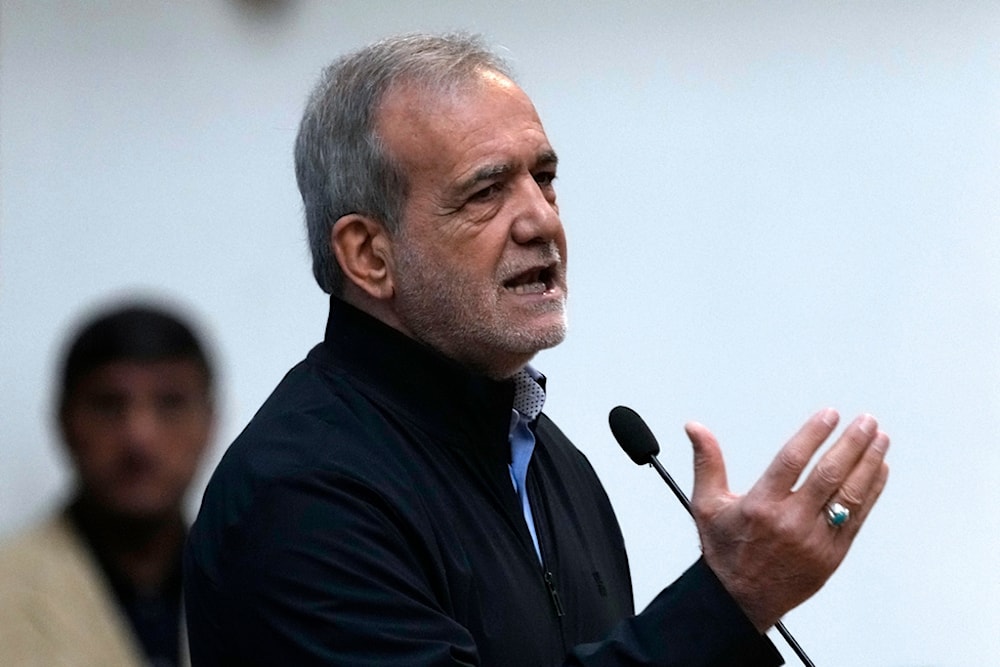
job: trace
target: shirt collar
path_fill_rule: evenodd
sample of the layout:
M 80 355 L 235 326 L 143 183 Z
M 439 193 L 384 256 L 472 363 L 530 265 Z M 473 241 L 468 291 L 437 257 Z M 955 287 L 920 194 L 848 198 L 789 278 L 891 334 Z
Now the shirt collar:
M 534 421 L 542 411 L 546 397 L 544 386 L 544 376 L 531 366 L 527 365 L 513 376 L 514 388 L 513 408 L 519 416 L 529 421 Z
M 308 363 L 327 373 L 345 377 L 355 389 L 386 409 L 393 417 L 416 425 L 444 443 L 458 448 L 489 451 L 498 457 L 509 457 L 509 427 L 514 390 L 514 379 L 494 380 L 477 373 L 337 298 L 332 296 L 325 342 L 310 352 Z

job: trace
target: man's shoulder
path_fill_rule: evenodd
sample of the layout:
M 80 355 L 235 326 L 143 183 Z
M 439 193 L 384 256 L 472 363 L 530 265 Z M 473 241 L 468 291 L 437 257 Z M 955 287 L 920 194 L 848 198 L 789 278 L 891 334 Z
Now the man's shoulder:
M 36 571 L 39 559 L 54 554 L 78 550 L 78 542 L 71 525 L 63 510 L 51 514 L 7 537 L 0 544 L 0 578 L 8 573 L 25 567 L 32 571 Z
M 127 625 L 93 558 L 65 511 L 53 514 L 14 535 L 0 547 L 0 664 L 87 664 L 143 665 L 139 650 L 132 639 Z
M 318 425 L 326 424 L 331 425 L 343 423 L 345 415 L 365 412 L 380 400 L 380 388 L 374 385 L 364 376 L 331 362 L 325 353 L 321 344 L 311 351 L 307 357 L 289 370 L 265 401 L 255 415 L 250 425 L 314 422 Z
M 370 497 L 396 498 L 400 489 L 414 490 L 411 466 L 406 454 L 406 441 L 385 407 L 370 391 L 360 390 L 354 378 L 329 365 L 315 364 L 308 358 L 287 374 L 222 457 L 206 488 L 201 507 L 187 543 L 188 572 L 198 574 L 184 586 L 195 590 L 204 576 L 215 583 L 232 575 L 231 562 L 242 559 L 246 542 L 272 542 L 280 532 L 274 528 L 308 505 L 308 512 L 354 502 L 363 503 Z M 368 489 L 355 500 L 345 489 Z
M 205 498 L 206 502 L 219 502 L 224 499 L 228 509 L 240 512 L 265 494 L 319 480 L 326 485 L 339 476 L 380 478 L 379 469 L 403 458 L 393 456 L 393 448 L 398 441 L 382 406 L 366 392 L 360 390 L 354 379 L 331 367 L 315 364 L 308 358 L 288 373 L 225 452 L 209 483 Z
M 5 541 L 0 549 L 0 598 L 7 600 L 8 606 L 12 600 L 30 596 L 58 595 L 59 588 L 68 582 L 94 579 L 96 571 L 90 555 L 65 511 L 59 511 L 26 528 Z
M 374 439 L 379 424 L 385 422 L 370 394 L 361 390 L 359 381 L 330 366 L 314 363 L 311 356 L 289 371 L 229 448 L 234 457 L 251 461 L 261 458 L 267 459 L 269 470 L 280 470 L 283 462 L 296 467 L 319 464 L 322 459 L 349 451 L 352 444 L 362 440 Z

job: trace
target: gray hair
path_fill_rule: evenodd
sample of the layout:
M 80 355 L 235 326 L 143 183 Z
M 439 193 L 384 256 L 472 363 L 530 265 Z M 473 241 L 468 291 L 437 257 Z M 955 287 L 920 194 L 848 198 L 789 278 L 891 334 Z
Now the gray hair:
M 433 92 L 447 93 L 473 80 L 477 71 L 495 71 L 513 80 L 507 64 L 487 48 L 479 36 L 458 33 L 445 35 L 410 34 L 385 39 L 339 58 L 325 69 L 307 104 L 295 145 L 296 176 L 303 203 L 315 278 L 324 292 L 342 295 L 344 277 L 330 246 L 331 228 L 340 217 L 353 213 L 368 216 L 380 222 L 391 235 L 398 232 L 407 194 L 406 174 L 386 148 L 377 133 L 377 112 L 380 102 L 394 86 L 403 83 L 416 84 Z

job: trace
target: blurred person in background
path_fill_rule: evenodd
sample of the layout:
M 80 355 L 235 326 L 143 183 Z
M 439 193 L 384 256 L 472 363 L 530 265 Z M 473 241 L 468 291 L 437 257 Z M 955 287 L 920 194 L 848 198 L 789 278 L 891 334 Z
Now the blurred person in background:
M 117 305 L 97 313 L 79 328 L 63 355 L 55 408 L 62 445 L 75 474 L 70 500 L 54 514 L 0 545 L 0 665 L 149 665 L 169 667 L 188 663 L 181 602 L 181 551 L 189 526 L 184 514 L 184 498 L 212 435 L 214 422 L 213 369 L 205 346 L 192 327 L 175 313 L 158 306 L 137 302 Z

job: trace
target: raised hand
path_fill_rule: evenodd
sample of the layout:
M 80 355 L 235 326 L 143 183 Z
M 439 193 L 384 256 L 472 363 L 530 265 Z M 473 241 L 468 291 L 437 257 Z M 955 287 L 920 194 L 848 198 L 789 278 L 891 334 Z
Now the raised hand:
M 889 469 L 884 459 L 890 440 L 869 414 L 856 418 L 821 458 L 798 489 L 793 489 L 812 457 L 836 427 L 839 417 L 833 409 L 824 409 L 809 419 L 778 453 L 761 478 L 745 496 L 736 495 L 729 490 L 723 454 L 715 437 L 706 427 L 692 421 L 685 428 L 694 448 L 694 482 L 692 508 L 707 563 L 761 633 L 778 621 L 780 617 L 818 591 L 842 561 L 886 483 Z

